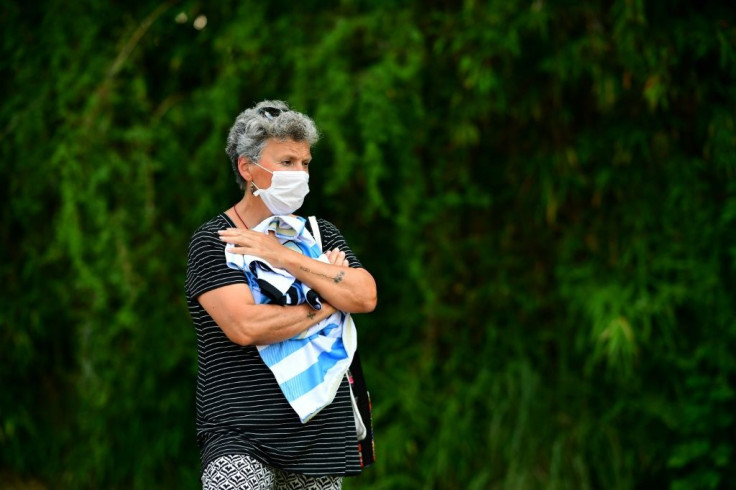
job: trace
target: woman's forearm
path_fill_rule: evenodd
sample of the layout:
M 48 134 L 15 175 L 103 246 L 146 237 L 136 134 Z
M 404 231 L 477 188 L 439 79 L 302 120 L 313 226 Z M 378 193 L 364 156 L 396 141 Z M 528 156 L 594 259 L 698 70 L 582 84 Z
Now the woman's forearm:
M 223 241 L 233 244 L 232 253 L 246 254 L 261 258 L 274 267 L 284 269 L 304 284 L 317 291 L 321 297 L 340 310 L 349 313 L 371 312 L 376 306 L 376 283 L 370 273 L 361 268 L 352 268 L 341 265 L 333 265 L 318 261 L 281 245 L 275 236 L 251 230 L 231 229 L 221 230 L 217 233 Z
M 235 284 L 206 292 L 199 297 L 199 302 L 232 342 L 242 345 L 264 345 L 286 340 L 302 332 L 337 311 L 329 302 L 323 302 L 321 310 L 315 310 L 307 304 L 288 306 L 254 304 L 249 288 L 243 284 Z
M 239 323 L 239 330 L 241 334 L 241 341 L 246 342 L 240 345 L 264 345 L 279 342 L 291 338 L 338 311 L 327 304 L 323 304 L 323 309 L 315 310 L 307 304 L 286 306 L 272 305 L 253 305 L 248 313 Z
M 377 294 L 375 281 L 370 273 L 361 268 L 353 268 L 328 264 L 305 256 L 297 252 L 291 251 L 283 258 L 282 266 L 297 279 L 319 293 L 322 298 L 339 310 L 350 313 L 363 313 L 373 311 L 376 305 Z

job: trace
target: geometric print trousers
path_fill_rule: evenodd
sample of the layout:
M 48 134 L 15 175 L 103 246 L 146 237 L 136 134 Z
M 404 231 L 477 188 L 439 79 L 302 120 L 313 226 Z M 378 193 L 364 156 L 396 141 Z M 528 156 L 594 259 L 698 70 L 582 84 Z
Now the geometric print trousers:
M 342 477 L 336 476 L 309 476 L 285 471 L 265 465 L 254 458 L 246 455 L 226 455 L 211 462 L 206 468 L 202 476 L 203 490 L 340 490 L 342 486 Z

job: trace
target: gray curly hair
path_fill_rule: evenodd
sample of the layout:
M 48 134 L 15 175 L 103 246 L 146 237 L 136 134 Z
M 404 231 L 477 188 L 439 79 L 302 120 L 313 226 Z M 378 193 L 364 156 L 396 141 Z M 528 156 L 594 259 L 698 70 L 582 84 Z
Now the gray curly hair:
M 267 140 L 271 138 L 282 140 L 307 141 L 311 147 L 319 140 L 319 133 L 313 120 L 304 114 L 290 110 L 286 102 L 265 100 L 251 108 L 247 109 L 238 115 L 229 133 L 227 140 L 226 152 L 231 161 L 236 180 L 241 189 L 245 189 L 247 183 L 238 170 L 238 160 L 240 156 L 244 156 L 254 163 L 260 162 L 262 152 Z

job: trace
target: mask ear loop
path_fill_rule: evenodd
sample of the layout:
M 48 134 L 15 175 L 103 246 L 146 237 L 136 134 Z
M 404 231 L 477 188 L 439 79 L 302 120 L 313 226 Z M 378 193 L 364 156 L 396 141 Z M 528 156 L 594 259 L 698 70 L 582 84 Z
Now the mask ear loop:
M 251 181 L 250 188 L 252 194 L 256 195 L 255 192 L 259 190 L 260 190 L 255 184 L 253 181 Z M 270 173 L 273 175 L 273 171 L 269 170 L 261 165 L 257 163 L 253 162 L 251 162 L 252 164 L 257 166 Z

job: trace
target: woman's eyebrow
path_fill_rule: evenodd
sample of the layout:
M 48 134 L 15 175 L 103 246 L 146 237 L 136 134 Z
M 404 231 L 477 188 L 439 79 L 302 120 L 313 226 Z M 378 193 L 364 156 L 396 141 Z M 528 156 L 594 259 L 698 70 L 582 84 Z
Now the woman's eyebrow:
M 284 160 L 298 160 L 299 156 L 296 154 L 288 152 L 281 154 L 276 158 L 281 161 Z M 307 154 L 303 159 L 303 160 L 308 161 L 312 159 L 312 155 L 311 154 Z

